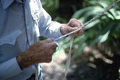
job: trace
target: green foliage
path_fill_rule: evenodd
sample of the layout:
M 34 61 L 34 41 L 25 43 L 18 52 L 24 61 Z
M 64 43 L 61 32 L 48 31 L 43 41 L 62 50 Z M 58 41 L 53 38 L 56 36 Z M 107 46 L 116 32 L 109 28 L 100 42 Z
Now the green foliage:
M 94 46 L 95 43 L 101 43 L 106 42 L 107 44 L 111 43 L 110 46 L 113 46 L 112 42 L 113 40 L 111 39 L 116 38 L 114 39 L 119 40 L 120 38 L 120 23 L 119 25 L 120 19 L 120 11 L 119 13 L 120 8 L 120 4 L 113 8 L 111 9 L 99 18 L 92 22 L 88 25 L 85 28 L 85 32 L 83 36 L 81 37 L 76 37 L 74 41 L 74 44 L 76 44 L 72 47 L 76 47 L 77 44 L 78 48 L 75 48 L 76 52 L 74 53 L 73 58 L 74 58 L 80 54 L 86 46 Z M 78 8 L 79 2 L 77 0 L 73 1 L 69 0 L 70 1 L 60 0 L 42 0 L 43 7 L 47 10 L 48 13 L 52 16 L 54 20 L 64 23 L 67 23 L 70 18 L 76 18 L 80 20 L 81 22 L 85 23 L 97 15 L 116 1 L 116 0 L 83 0 L 83 7 L 82 9 Z M 67 38 L 61 42 L 60 43 L 63 48 L 63 44 L 64 44 L 64 48 L 61 49 L 65 49 L 69 48 L 69 43 L 70 37 Z M 75 14 L 71 17 L 66 17 L 69 16 L 72 14 L 70 11 L 71 8 L 74 13 Z M 65 8 L 66 10 L 66 11 L 64 10 Z
M 86 46 L 95 46 L 95 44 L 105 43 L 106 44 L 111 48 L 112 52 L 112 53 L 117 54 L 120 52 L 120 3 L 113 8 L 111 9 L 99 18 L 89 24 L 90 25 L 85 26 L 85 34 L 84 32 L 83 36 L 77 37 L 75 37 L 74 42 L 72 56 L 73 59 L 80 55 Z M 118 0 L 42 0 L 42 2 L 43 6 L 52 17 L 54 21 L 55 20 L 63 23 L 67 23 L 68 22 L 70 18 L 74 18 L 78 19 L 85 24 L 88 21 L 96 16 L 101 12 L 112 4 Z M 59 49 L 61 49 L 67 52 L 69 50 L 70 42 L 70 36 L 66 38 L 63 41 L 59 42 Z M 120 74 L 120 69 L 119 71 L 119 76 Z M 82 3 L 84 4 L 79 4 Z M 82 6 L 79 6 L 80 5 Z M 80 9 L 81 8 L 83 9 Z
M 63 23 L 67 23 L 67 20 L 59 16 L 61 15 L 63 15 L 59 13 L 58 10 L 60 6 L 59 7 L 60 1 L 61 0 L 42 0 L 42 4 L 44 8 L 52 17 L 54 21 L 57 21 Z
M 84 0 L 41 0 L 42 2 L 42 4 L 44 8 L 52 17 L 54 21 L 57 21 L 63 23 L 67 23 L 75 11 L 81 8 L 82 6 L 82 1 Z
M 42 0 L 42 4 L 46 11 L 47 10 L 48 12 L 52 12 L 59 7 L 59 0 Z
M 41 1 L 44 8 L 52 17 L 53 18 L 57 18 L 58 20 L 58 17 L 61 19 L 58 14 L 57 11 L 57 10 L 59 6 L 59 0 L 43 0 Z
M 85 26 L 85 32 L 83 36 L 81 37 L 76 37 L 74 41 L 75 42 L 73 43 L 78 45 L 78 49 L 75 50 L 77 51 L 73 54 L 73 58 L 75 58 L 83 51 L 86 46 L 94 46 L 94 44 L 99 43 L 103 43 L 103 42 L 107 44 L 112 43 L 111 39 L 114 37 L 117 41 L 118 40 L 120 39 L 120 34 L 119 36 L 120 32 L 120 14 L 119 9 L 120 11 L 119 7 L 120 7 L 119 5 L 117 6 L 116 7 L 111 9 L 99 18 L 89 24 L 90 25 Z M 83 22 L 84 23 L 85 23 L 97 15 L 101 12 L 106 8 L 108 7 L 116 1 L 114 0 L 110 0 L 109 2 L 106 0 L 103 1 L 99 0 L 93 1 L 94 0 L 88 1 L 90 0 L 84 0 L 84 8 L 77 11 L 76 11 L 72 17 L 72 18 L 76 18 Z M 68 44 L 67 49 L 69 47 L 69 41 L 66 45 Z M 113 43 L 111 46 L 113 47 Z M 76 46 L 75 44 L 74 47 Z

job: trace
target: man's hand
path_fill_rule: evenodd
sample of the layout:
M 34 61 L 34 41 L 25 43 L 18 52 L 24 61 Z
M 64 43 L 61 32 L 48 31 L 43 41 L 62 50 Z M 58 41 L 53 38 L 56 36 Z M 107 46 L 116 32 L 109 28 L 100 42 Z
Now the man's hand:
M 25 69 L 24 68 L 34 64 L 36 63 L 51 62 L 53 53 L 57 50 L 56 49 L 57 46 L 54 42 L 53 44 L 54 39 L 50 39 L 46 40 L 40 41 L 30 46 L 30 48 L 18 56 L 16 58 L 21 69 Z
M 62 34 L 64 35 L 71 32 L 79 29 L 80 28 L 82 29 L 76 33 L 75 32 L 75 36 L 82 36 L 83 32 L 84 34 L 84 29 L 82 28 L 83 24 L 83 23 L 76 19 L 71 19 L 67 24 L 63 24 L 60 28 Z

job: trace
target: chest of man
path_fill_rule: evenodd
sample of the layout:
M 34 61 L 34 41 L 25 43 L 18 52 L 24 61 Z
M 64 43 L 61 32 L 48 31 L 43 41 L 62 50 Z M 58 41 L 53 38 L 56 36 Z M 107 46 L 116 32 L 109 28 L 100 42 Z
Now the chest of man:
M 38 41 L 39 35 L 40 37 L 39 27 L 40 21 L 38 20 L 44 20 L 44 17 L 41 15 L 43 14 L 41 10 L 41 4 L 39 0 L 26 0 L 26 2 L 24 3 L 20 3 L 16 1 L 15 1 L 6 9 L 5 10 L 0 7 L 0 15 L 4 15 L 0 17 L 2 20 L 0 20 L 0 59 L 1 57 L 0 62 L 2 62 L 8 60 L 14 57 L 15 57 L 21 53 L 25 51 L 29 48 L 29 46 Z

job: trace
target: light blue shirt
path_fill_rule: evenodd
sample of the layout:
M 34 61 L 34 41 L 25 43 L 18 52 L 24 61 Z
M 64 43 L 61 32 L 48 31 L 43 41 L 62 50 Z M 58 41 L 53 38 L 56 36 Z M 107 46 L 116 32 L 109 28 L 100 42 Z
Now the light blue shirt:
M 51 18 L 49 14 L 44 10 L 40 1 L 41 0 L 25 0 L 25 2 L 24 3 L 19 0 L 1 0 L 0 3 L 0 80 L 8 79 L 9 80 L 25 80 L 31 76 L 34 73 L 36 69 L 34 65 L 31 66 L 26 68 L 23 70 L 21 70 L 16 60 L 16 56 L 17 56 L 28 49 L 30 48 L 28 47 L 38 41 L 40 35 L 48 38 L 57 38 L 63 35 L 61 34 L 60 30 L 60 26 L 61 24 L 57 22 L 51 21 Z

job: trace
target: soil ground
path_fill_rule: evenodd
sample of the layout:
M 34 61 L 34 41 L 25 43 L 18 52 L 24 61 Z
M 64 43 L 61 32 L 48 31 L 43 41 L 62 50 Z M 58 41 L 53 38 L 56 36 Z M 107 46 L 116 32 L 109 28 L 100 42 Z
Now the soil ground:
M 119 66 L 120 56 L 116 56 L 112 54 L 109 54 L 109 58 L 110 58 L 109 60 L 107 55 L 107 57 L 105 56 L 97 50 L 89 47 L 86 47 L 83 53 L 73 60 L 72 59 L 71 63 L 67 76 L 66 80 L 120 80 L 118 79 L 119 75 L 118 72 Z M 43 78 L 45 80 L 63 80 L 64 78 L 65 69 L 65 65 L 67 58 L 68 55 L 63 51 L 61 51 L 56 53 L 55 52 L 55 56 L 53 56 L 53 58 L 52 62 L 48 63 L 42 63 L 41 66 L 42 66 Z M 119 58 L 117 59 L 119 60 L 115 61 L 116 59 L 114 58 Z M 34 80 L 33 78 L 32 80 Z

